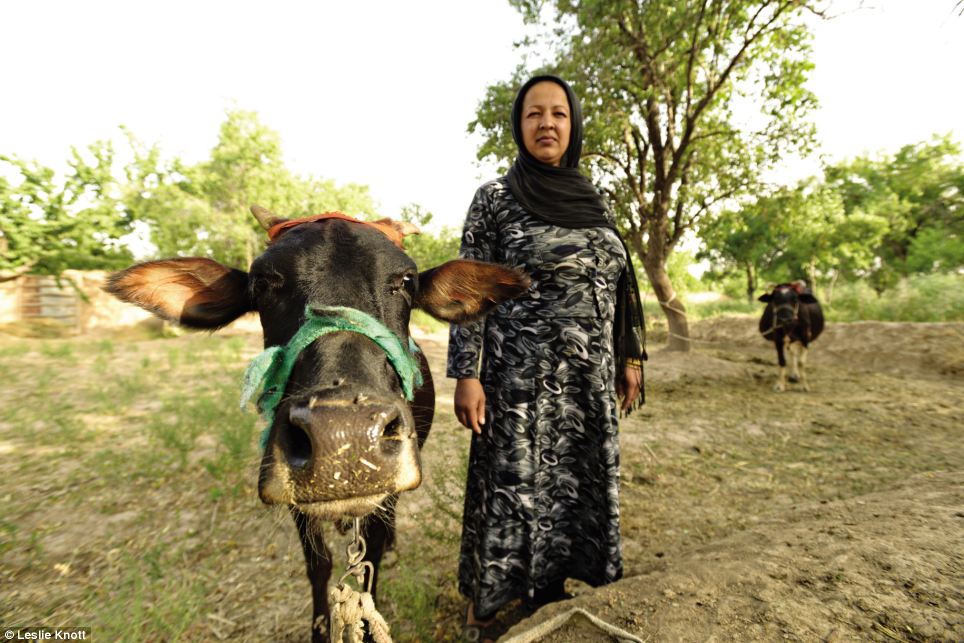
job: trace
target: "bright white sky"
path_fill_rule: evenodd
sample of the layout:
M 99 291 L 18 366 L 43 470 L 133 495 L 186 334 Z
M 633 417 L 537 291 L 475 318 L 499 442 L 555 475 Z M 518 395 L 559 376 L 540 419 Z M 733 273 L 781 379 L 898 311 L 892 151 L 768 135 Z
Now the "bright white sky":
M 70 147 L 117 135 L 117 125 L 124 124 L 145 142 L 159 142 L 165 154 L 195 161 L 207 157 L 227 107 L 256 110 L 265 124 L 281 133 L 287 164 L 297 172 L 369 185 L 384 215 L 396 215 L 403 204 L 417 202 L 436 214 L 438 222 L 458 226 L 478 183 L 494 175 L 494 168 L 476 165 L 476 144 L 465 131 L 487 84 L 506 78 L 519 60 L 511 44 L 525 33 L 520 16 L 503 0 L 261 1 L 168 0 L 164 2 L 32 0 L 0 3 L 0 153 L 20 155 L 62 169 Z M 953 0 L 867 0 L 869 7 L 817 25 L 811 87 L 822 102 L 816 117 L 823 152 L 833 159 L 897 147 L 951 131 L 959 142 L 964 138 L 964 17 L 957 17 Z M 802 171 L 799 166 L 786 168 L 787 177 Z M 841 10 L 858 0 L 843 0 Z

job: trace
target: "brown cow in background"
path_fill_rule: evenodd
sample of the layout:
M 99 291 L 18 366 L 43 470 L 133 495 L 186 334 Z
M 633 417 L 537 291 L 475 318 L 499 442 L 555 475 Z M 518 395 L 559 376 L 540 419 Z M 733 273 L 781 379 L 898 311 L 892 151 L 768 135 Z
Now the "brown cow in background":
M 759 329 L 764 338 L 773 342 L 776 348 L 779 366 L 779 376 L 773 390 L 786 391 L 787 379 L 785 350 L 789 349 L 791 357 L 790 382 L 801 382 L 803 390 L 809 391 L 805 368 L 809 346 L 821 333 L 824 327 L 824 318 L 819 302 L 801 280 L 797 282 L 778 284 L 758 299 L 767 304 L 759 323 Z

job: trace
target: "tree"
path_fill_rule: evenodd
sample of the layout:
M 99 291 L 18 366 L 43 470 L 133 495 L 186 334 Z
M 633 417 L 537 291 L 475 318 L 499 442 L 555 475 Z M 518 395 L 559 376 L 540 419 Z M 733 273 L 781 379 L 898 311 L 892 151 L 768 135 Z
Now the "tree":
M 868 274 L 873 287 L 880 293 L 896 284 L 899 278 L 915 272 L 950 271 L 960 268 L 964 263 L 964 166 L 961 160 L 961 148 L 948 135 L 925 142 L 904 146 L 894 155 L 883 155 L 877 158 L 860 157 L 825 168 L 826 183 L 841 195 L 845 211 L 850 215 L 859 213 L 881 217 L 887 221 L 888 229 L 875 250 L 877 262 Z
M 373 215 L 375 208 L 367 186 L 352 184 L 339 187 L 333 181 L 295 175 L 284 165 L 279 134 L 262 124 L 254 112 L 234 110 L 228 112 L 209 159 L 194 165 L 186 165 L 176 159 L 167 163 L 162 161 L 158 147 L 146 147 L 129 135 L 135 159 L 126 169 L 130 189 L 126 192 L 125 203 L 131 216 L 148 224 L 152 241 L 162 256 L 185 255 L 208 256 L 229 265 L 248 267 L 264 242 L 264 232 L 248 211 L 251 204 L 262 204 L 280 215 L 295 217 L 332 210 L 358 215 Z
M 804 277 L 815 290 L 824 285 L 822 293 L 827 304 L 831 303 L 833 286 L 841 275 L 864 276 L 875 262 L 875 250 L 888 229 L 886 218 L 870 213 L 845 211 L 840 195 L 824 183 L 810 179 L 791 187 L 779 187 L 769 194 L 763 195 L 739 209 L 729 210 L 700 227 L 700 235 L 706 245 L 701 257 L 711 259 L 717 272 L 726 273 L 735 269 L 742 269 L 746 273 L 748 301 L 753 301 L 761 278 L 776 282 L 793 281 Z
M 641 261 L 669 322 L 669 349 L 689 350 L 687 317 L 666 271 L 666 261 L 686 232 L 725 203 L 753 189 L 760 174 L 790 151 L 806 152 L 813 138 L 813 127 L 803 120 L 816 101 L 803 84 L 811 67 L 805 14 L 820 12 L 814 0 L 705 0 L 699 3 L 682 0 L 511 0 L 528 22 L 546 24 L 546 32 L 528 44 L 545 44 L 553 54 L 546 68 L 571 80 L 584 105 L 586 138 L 584 148 L 592 176 L 606 193 L 620 225 Z M 515 156 L 507 117 L 514 90 L 527 72 L 521 65 L 512 79 L 489 87 L 470 129 L 486 135 L 478 156 L 506 160 Z M 760 113 L 748 122 L 743 112 L 750 104 Z
M 832 305 L 833 289 L 840 276 L 860 277 L 865 275 L 874 263 L 874 251 L 888 230 L 888 220 L 873 213 L 856 212 L 846 213 L 840 195 L 825 184 L 812 180 L 802 182 L 791 191 L 787 204 L 787 227 L 782 231 L 781 252 L 775 259 L 771 274 L 776 277 L 775 281 L 792 281 L 804 274 L 809 284 L 828 306 Z
M 59 182 L 54 170 L 39 163 L 8 156 L 0 156 L 14 180 L 0 179 L 0 278 L 7 279 L 29 272 L 39 274 L 58 275 L 67 268 L 93 269 L 116 268 L 130 262 L 131 256 L 121 238 L 130 231 L 131 220 L 125 215 L 119 201 L 119 185 L 113 174 L 114 151 L 110 143 L 101 141 L 89 145 L 86 155 L 73 148 L 67 176 Z
M 739 209 L 728 209 L 701 226 L 699 232 L 704 245 L 697 258 L 710 260 L 713 275 L 725 276 L 741 270 L 745 276 L 747 301 L 753 302 L 756 297 L 759 279 L 772 273 L 778 258 L 783 251 L 780 240 L 786 237 L 785 231 L 789 223 L 788 218 L 787 196 L 784 190 L 761 197 Z
M 405 237 L 405 251 L 413 259 L 420 270 L 424 270 L 441 264 L 457 257 L 460 243 L 460 233 L 451 227 L 443 227 L 436 233 L 431 233 L 428 228 L 433 218 L 433 213 L 423 210 L 419 204 L 410 204 L 403 207 L 400 213 L 402 220 L 413 223 L 421 229 L 421 234 Z
M 65 269 L 119 268 L 133 261 L 128 235 L 142 226 L 160 256 L 206 256 L 222 262 L 247 268 L 264 242 L 264 232 L 247 210 L 251 204 L 262 203 L 282 215 L 295 217 L 331 210 L 374 217 L 374 204 L 366 186 L 354 184 L 338 186 L 332 181 L 294 174 L 284 166 L 279 135 L 261 123 L 254 112 L 229 110 L 209 159 L 193 165 L 162 158 L 159 145 L 147 146 L 123 127 L 133 158 L 120 172 L 115 166 L 113 146 L 108 142 L 95 142 L 82 154 L 73 148 L 67 176 L 60 182 L 51 168 L 12 157 L 0 156 L 8 171 L 0 174 L 0 281 L 29 272 L 57 275 Z

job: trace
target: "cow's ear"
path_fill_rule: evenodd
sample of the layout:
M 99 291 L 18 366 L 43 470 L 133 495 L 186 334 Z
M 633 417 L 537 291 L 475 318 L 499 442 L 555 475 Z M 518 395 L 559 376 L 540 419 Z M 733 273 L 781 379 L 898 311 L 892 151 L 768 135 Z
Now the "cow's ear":
M 527 290 L 531 282 L 530 278 L 520 271 L 489 263 L 470 260 L 453 260 L 434 268 L 419 273 L 419 288 L 414 305 L 440 320 L 459 323 L 470 321 L 480 318 L 504 301 L 518 296 Z
M 215 329 L 225 325 L 252 309 L 248 291 L 248 276 L 246 272 L 229 268 L 207 258 L 176 258 L 141 263 L 111 275 L 104 289 L 120 299 L 141 307 L 166 320 L 194 328 Z
M 814 303 L 818 303 L 814 295 L 810 293 L 798 293 L 798 299 L 801 303 L 805 303 L 809 304 Z
M 771 293 L 765 293 L 759 297 L 757 301 L 763 302 L 767 302 L 771 301 L 772 296 Z

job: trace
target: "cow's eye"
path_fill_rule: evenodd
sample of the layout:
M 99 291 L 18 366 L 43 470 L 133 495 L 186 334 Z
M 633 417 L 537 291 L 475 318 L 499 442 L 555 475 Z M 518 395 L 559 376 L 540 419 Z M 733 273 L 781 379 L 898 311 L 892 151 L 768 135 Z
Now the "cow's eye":
M 393 280 L 391 290 L 392 294 L 396 294 L 403 292 L 409 296 L 413 296 L 415 289 L 415 276 L 412 274 L 405 274 Z
M 253 281 L 252 285 L 254 293 L 257 296 L 264 294 L 272 290 L 281 288 L 284 283 L 284 279 L 280 274 L 272 272 L 273 273 L 261 273 L 253 277 Z

